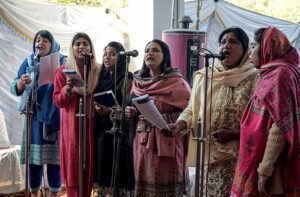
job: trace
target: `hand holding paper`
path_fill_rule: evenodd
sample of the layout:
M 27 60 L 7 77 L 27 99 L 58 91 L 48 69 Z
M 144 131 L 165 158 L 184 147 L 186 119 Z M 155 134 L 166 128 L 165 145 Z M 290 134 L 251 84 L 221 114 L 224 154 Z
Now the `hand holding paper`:
M 71 69 L 63 69 L 62 72 L 69 78 L 76 81 L 75 86 L 78 87 L 84 87 L 84 82 L 81 76 L 78 74 L 77 73 L 75 70 Z
M 153 101 L 149 96 L 150 95 L 146 94 L 145 95 L 132 99 L 132 101 L 142 115 L 151 123 L 160 129 L 168 129 L 169 131 L 169 128 L 167 124 L 156 107 Z

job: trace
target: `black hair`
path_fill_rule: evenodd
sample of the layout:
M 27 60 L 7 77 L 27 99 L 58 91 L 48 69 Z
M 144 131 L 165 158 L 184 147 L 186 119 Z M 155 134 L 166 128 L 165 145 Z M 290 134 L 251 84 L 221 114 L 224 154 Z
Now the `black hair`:
M 267 28 L 259 28 L 261 29 L 257 29 L 254 33 L 254 41 L 258 43 L 259 44 L 259 48 L 258 53 L 260 58 L 261 52 L 261 42 L 263 34 L 266 29 Z
M 126 56 L 124 55 L 118 55 L 116 65 L 114 66 L 117 66 L 117 73 L 124 71 L 125 73 L 126 60 Z M 113 41 L 109 43 L 104 47 L 104 52 L 103 56 L 104 57 L 105 52 L 108 47 L 112 47 L 115 48 L 116 52 L 119 53 L 121 51 L 125 51 L 125 50 L 122 44 L 118 42 Z M 107 77 L 109 75 L 109 71 L 107 69 L 104 64 L 104 58 L 103 57 L 102 65 L 102 67 L 100 73 L 100 77 Z
M 235 34 L 237 38 L 241 43 L 244 51 L 243 54 L 244 55 L 246 53 L 249 46 L 249 38 L 245 31 L 242 29 L 238 27 L 233 26 L 233 27 L 228 28 L 222 31 L 220 35 L 219 34 L 218 43 L 220 44 L 222 39 L 224 35 L 231 32 Z
M 91 49 L 90 53 L 94 54 L 93 47 L 90 37 L 85 33 L 81 32 L 77 33 L 73 36 L 72 42 L 72 46 L 74 46 L 75 42 L 81 37 L 82 37 L 88 41 Z
M 163 59 L 160 65 L 160 68 L 162 73 L 164 72 L 166 68 L 171 67 L 171 58 L 170 51 L 168 45 L 164 42 L 160 40 L 156 39 L 151 40 L 153 41 L 148 42 L 145 48 L 146 49 L 149 44 L 153 42 L 154 42 L 160 45 L 163 55 Z M 143 61 L 142 72 L 141 76 L 144 77 L 149 77 L 150 75 L 150 69 L 146 66 L 145 61 Z
M 38 36 L 39 35 L 43 37 L 43 38 L 47 38 L 50 42 L 52 45 L 52 37 L 51 33 L 47 30 L 41 30 L 37 32 L 34 38 L 33 45 L 34 50 L 35 48 L 35 46 L 36 40 Z
M 255 41 L 260 44 L 262 39 L 263 34 L 266 29 L 267 28 L 259 28 L 261 29 L 257 29 L 254 33 L 254 41 Z

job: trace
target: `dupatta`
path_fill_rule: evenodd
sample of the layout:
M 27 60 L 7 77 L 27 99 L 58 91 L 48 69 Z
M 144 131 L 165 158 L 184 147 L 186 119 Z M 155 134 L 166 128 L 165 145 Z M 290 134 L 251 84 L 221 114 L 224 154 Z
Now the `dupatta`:
M 289 42 L 285 34 L 273 27 L 268 27 L 263 34 L 261 44 L 261 61 L 262 65 L 260 69 L 261 74 L 259 84 L 254 94 L 243 115 L 241 126 L 241 145 L 237 168 L 232 189 L 233 196 L 259 196 L 257 188 L 257 180 L 258 182 L 257 169 L 260 161 L 262 161 L 268 138 L 268 131 L 275 122 L 283 133 L 287 143 L 285 150 L 282 154 L 285 158 L 284 175 L 284 186 L 285 196 L 300 196 L 300 156 L 299 152 L 300 142 L 300 87 L 299 56 L 295 48 Z

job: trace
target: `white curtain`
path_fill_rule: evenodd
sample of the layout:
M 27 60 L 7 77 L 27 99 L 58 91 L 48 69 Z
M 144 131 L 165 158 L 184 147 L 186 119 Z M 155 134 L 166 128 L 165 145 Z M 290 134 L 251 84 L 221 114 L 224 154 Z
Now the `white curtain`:
M 71 39 L 76 32 L 84 32 L 88 34 L 92 40 L 96 51 L 97 60 L 101 62 L 103 52 L 103 48 L 109 41 L 117 41 L 123 44 L 126 50 L 131 50 L 131 46 L 128 31 L 128 23 L 121 17 L 126 14 L 126 10 L 114 10 L 107 14 L 104 8 L 94 7 L 73 6 L 36 0 L 1 0 L 0 3 L 0 96 L 0 108 L 3 112 L 5 117 L 7 129 L 11 144 L 20 144 L 22 132 L 22 117 L 16 109 L 20 98 L 11 94 L 9 87 L 13 80 L 17 75 L 18 69 L 27 56 L 32 53 L 32 43 L 35 33 L 43 29 L 49 30 L 61 46 L 61 52 L 67 55 Z M 136 66 L 133 59 L 129 67 L 129 71 L 134 71 Z
M 243 29 L 247 34 L 251 41 L 253 38 L 253 34 L 256 29 L 264 27 L 273 26 L 284 32 L 287 36 L 291 43 L 293 43 L 300 38 L 300 25 L 286 21 L 270 17 L 241 8 L 233 5 L 222 0 L 215 2 L 212 0 L 203 0 L 202 6 L 200 10 L 200 30 L 206 32 L 207 36 L 207 46 L 209 50 L 216 52 L 217 46 L 217 42 L 219 34 L 226 28 L 233 26 L 237 26 Z M 185 15 L 191 16 L 193 22 L 192 26 L 195 27 L 196 17 L 196 1 L 191 2 L 185 2 Z M 300 51 L 299 44 L 295 47 Z

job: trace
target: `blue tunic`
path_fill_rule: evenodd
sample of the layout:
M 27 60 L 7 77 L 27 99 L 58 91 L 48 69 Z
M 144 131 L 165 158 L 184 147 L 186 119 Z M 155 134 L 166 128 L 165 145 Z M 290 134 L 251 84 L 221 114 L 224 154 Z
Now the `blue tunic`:
M 54 88 L 53 83 L 48 84 L 40 86 L 38 84 L 39 76 L 40 60 L 38 57 L 36 68 L 37 66 L 36 80 L 37 96 L 38 97 L 34 96 L 33 115 L 32 121 L 31 138 L 30 148 L 29 163 L 37 165 L 47 164 L 60 165 L 60 152 L 59 137 L 60 117 L 60 113 L 58 108 L 54 104 L 52 100 L 52 96 Z M 33 69 L 34 63 L 33 58 L 34 54 L 31 54 L 28 58 L 24 60 L 19 69 L 17 77 L 14 80 L 10 87 L 12 94 L 18 96 L 22 96 L 18 108 L 17 106 L 18 111 L 25 111 L 27 96 L 31 94 L 33 83 Z M 27 85 L 24 91 L 20 95 L 16 90 L 18 81 L 23 74 L 32 74 L 32 83 Z M 22 143 L 21 148 L 20 163 L 25 164 L 26 131 L 26 115 L 25 117 L 23 127 Z M 52 35 L 52 39 L 51 48 L 49 54 L 51 54 L 59 51 L 60 47 Z M 66 57 L 60 54 L 60 65 L 64 64 Z M 36 98 L 37 98 L 39 106 L 36 108 Z

